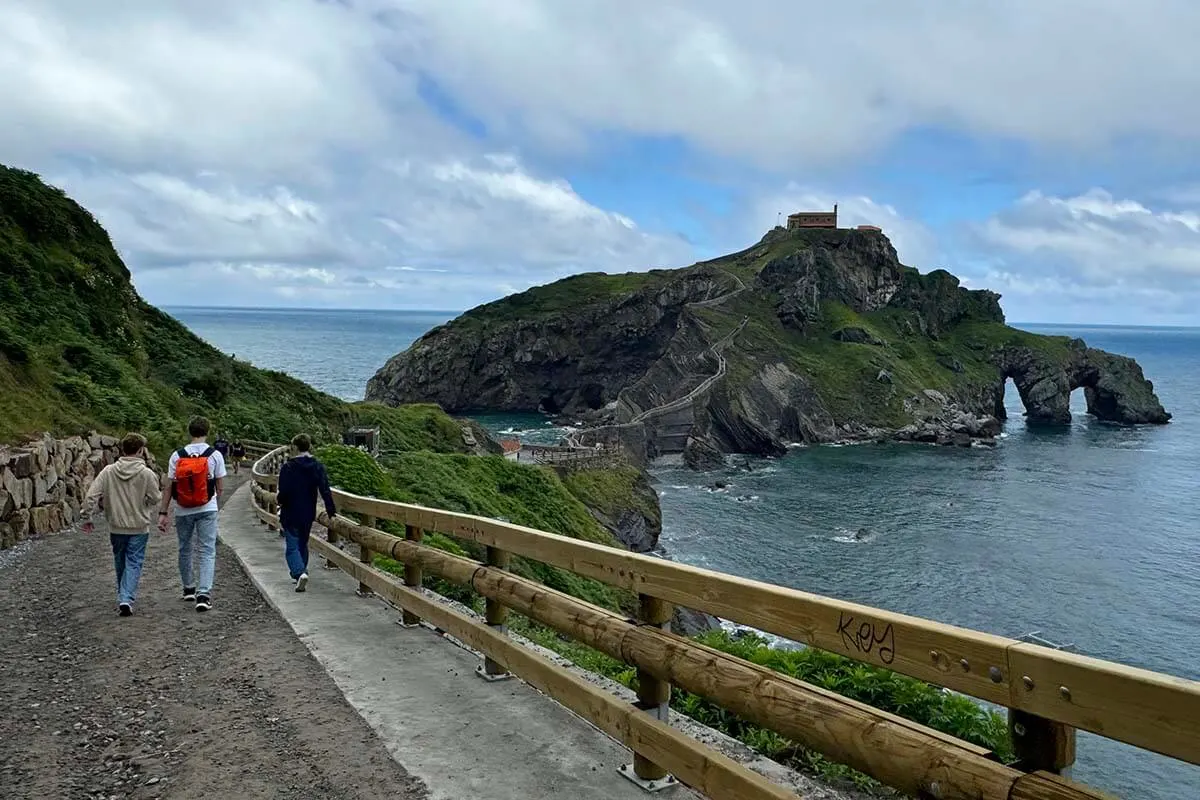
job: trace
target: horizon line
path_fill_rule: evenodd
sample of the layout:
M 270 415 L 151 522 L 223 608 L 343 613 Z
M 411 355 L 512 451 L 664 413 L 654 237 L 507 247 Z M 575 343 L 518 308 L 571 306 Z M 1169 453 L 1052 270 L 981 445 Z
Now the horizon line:
M 376 312 L 435 314 L 451 314 L 460 315 L 472 309 L 443 309 L 397 308 L 344 307 L 259 306 L 206 305 L 162 304 L 157 308 L 166 309 L 212 310 L 243 311 L 291 311 L 336 312 L 359 312 L 363 311 Z
M 460 315 L 472 309 L 377 308 L 365 307 L 339 307 L 257 306 L 207 305 L 163 304 L 160 308 L 169 309 L 240 311 L 341 312 L 373 312 L 394 313 L 443 314 Z M 1066 322 L 1056 322 L 1023 320 L 1005 322 L 1009 327 L 1032 326 L 1067 328 L 1148 328 L 1189 330 L 1200 329 L 1200 325 L 1160 324 L 1146 323 Z

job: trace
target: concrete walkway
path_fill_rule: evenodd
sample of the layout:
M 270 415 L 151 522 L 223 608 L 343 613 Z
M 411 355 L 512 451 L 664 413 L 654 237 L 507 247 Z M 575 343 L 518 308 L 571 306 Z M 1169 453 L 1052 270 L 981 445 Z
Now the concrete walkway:
M 282 538 L 256 521 L 248 485 L 238 490 L 221 514 L 221 538 L 237 555 L 250 578 L 291 627 L 407 773 L 422 780 L 435 800 L 565 798 L 573 800 L 644 800 L 648 796 L 617 773 L 617 767 L 631 760 L 630 752 L 547 697 L 517 679 L 490 684 L 473 675 L 479 659 L 428 628 L 403 629 L 397 624 L 398 612 L 377 599 L 356 596 L 357 582 L 340 571 L 321 569 L 321 559 L 314 556 L 307 593 L 296 594 L 284 564 Z M 662 795 L 679 799 L 696 796 L 679 786 Z

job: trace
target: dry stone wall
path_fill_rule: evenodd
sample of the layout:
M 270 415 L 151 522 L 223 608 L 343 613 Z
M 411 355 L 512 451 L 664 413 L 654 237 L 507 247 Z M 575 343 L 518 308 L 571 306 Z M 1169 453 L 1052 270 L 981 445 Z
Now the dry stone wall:
M 6 549 L 28 538 L 57 532 L 69 527 L 77 521 L 85 492 L 101 469 L 118 458 L 118 439 L 94 433 L 86 437 L 76 436 L 57 440 L 49 435 L 15 446 L 0 445 L 0 549 Z

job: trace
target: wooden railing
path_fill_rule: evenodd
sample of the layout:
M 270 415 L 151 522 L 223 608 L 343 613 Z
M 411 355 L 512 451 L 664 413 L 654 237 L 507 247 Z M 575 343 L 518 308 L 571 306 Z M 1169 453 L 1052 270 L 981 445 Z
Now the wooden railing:
M 913 796 L 969 800 L 1079 800 L 1109 796 L 1061 777 L 1075 757 L 1076 728 L 1195 764 L 1200 763 L 1200 683 L 923 619 L 663 560 L 486 518 L 333 491 L 340 515 L 319 518 L 329 531 L 329 543 L 313 538 L 312 549 L 403 610 L 406 623 L 422 618 L 485 654 L 484 676 L 511 671 L 630 747 L 636 758 L 629 775 L 644 782 L 661 780 L 669 773 L 713 798 L 775 798 L 796 796 L 666 724 L 671 684 L 704 697 L 732 712 Z M 1006 766 L 982 748 L 668 632 L 671 604 L 688 607 L 1007 707 L 1018 763 Z M 512 641 L 502 627 L 509 608 L 637 669 L 639 704 L 632 706 Z M 632 620 L 505 571 L 509 555 L 519 555 L 637 593 L 641 610 Z M 451 608 L 420 591 L 425 572 L 468 586 L 487 600 L 486 623 Z M 263 521 L 277 526 L 272 488 L 287 448 L 270 450 L 253 466 L 255 510 Z M 435 531 L 486 546 L 486 565 L 421 544 L 425 531 Z M 371 566 L 371 554 L 382 554 L 405 564 L 404 582 Z M 362 560 L 352 560 L 335 545 L 341 536 L 360 545 Z M 374 529 L 379 519 L 404 524 L 404 538 Z M 361 524 L 342 517 L 342 512 L 359 515 Z

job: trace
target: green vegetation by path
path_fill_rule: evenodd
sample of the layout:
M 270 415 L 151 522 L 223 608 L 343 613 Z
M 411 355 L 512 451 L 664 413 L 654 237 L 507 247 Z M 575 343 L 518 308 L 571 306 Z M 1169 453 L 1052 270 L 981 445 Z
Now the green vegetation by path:
M 635 509 L 650 519 L 661 519 L 661 513 L 657 497 L 644 481 L 644 474 L 633 466 L 610 469 L 574 470 L 563 476 L 562 481 L 567 490 L 588 507 L 609 518 L 614 518 L 627 509 Z
M 379 425 L 381 435 L 381 449 L 386 452 L 397 451 L 428 451 L 436 453 L 464 453 L 472 451 L 463 441 L 462 432 L 463 425 L 470 425 L 478 438 L 483 435 L 482 430 L 471 423 L 454 419 L 435 404 L 412 404 L 396 407 L 369 402 L 350 403 L 349 409 L 353 425 L 364 426 Z
M 427 452 L 411 452 L 383 460 L 397 487 L 398 499 L 426 506 L 508 520 L 515 523 L 591 542 L 615 546 L 615 540 L 592 516 L 583 502 L 571 492 L 551 469 L 520 464 L 498 456 L 476 457 L 445 455 Z
M 364 452 L 336 444 L 318 449 L 317 455 L 327 466 L 332 484 L 352 493 L 499 519 L 582 540 L 615 547 L 620 546 L 551 469 L 515 463 L 499 456 L 468 456 L 429 452 L 402 453 L 377 462 Z M 593 580 L 529 559 L 515 557 L 510 567 L 516 574 L 535 579 L 551 587 L 613 610 L 631 610 L 634 601 L 630 594 Z M 424 540 L 433 546 L 481 560 L 485 554 L 481 545 L 433 532 Z M 473 592 L 432 579 L 427 582 L 430 588 L 467 604 L 476 599 Z M 402 525 L 383 522 L 379 527 L 395 535 L 404 535 Z M 403 574 L 400 565 L 385 559 L 378 562 L 381 567 Z

